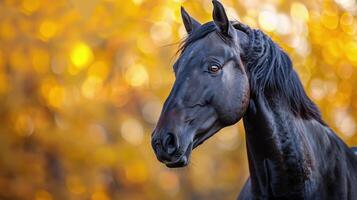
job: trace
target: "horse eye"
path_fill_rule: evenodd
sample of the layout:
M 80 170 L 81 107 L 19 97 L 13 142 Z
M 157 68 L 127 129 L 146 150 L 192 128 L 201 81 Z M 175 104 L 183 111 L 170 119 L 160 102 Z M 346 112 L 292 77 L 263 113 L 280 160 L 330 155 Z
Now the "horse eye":
M 208 70 L 210 73 L 217 73 L 220 69 L 221 68 L 215 65 L 213 65 L 209 67 Z

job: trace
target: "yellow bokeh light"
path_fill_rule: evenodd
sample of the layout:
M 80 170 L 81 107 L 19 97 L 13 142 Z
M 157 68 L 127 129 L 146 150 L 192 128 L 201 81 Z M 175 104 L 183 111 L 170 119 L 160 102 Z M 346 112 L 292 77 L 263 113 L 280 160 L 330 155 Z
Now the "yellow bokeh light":
M 40 91 L 42 96 L 46 98 L 48 94 L 52 87 L 54 87 L 55 84 L 56 86 L 56 80 L 51 77 L 49 77 L 47 78 L 43 80 L 42 79 Z
M 50 105 L 54 107 L 58 107 L 62 106 L 63 103 L 65 99 L 66 95 L 65 89 L 63 87 L 59 86 L 55 86 L 51 88 L 48 95 L 48 100 Z
M 354 120 L 350 114 L 349 115 L 348 111 L 342 108 L 337 108 L 334 113 L 335 123 L 338 129 L 342 132 L 345 137 L 351 137 L 356 134 L 357 126 Z
M 75 44 L 71 52 L 70 57 L 73 64 L 77 69 L 82 69 L 86 67 L 93 59 L 93 53 L 91 49 L 86 43 L 82 42 L 79 42 Z
M 352 42 L 352 41 L 348 43 L 347 42 L 346 48 L 347 46 L 346 51 L 346 55 L 348 59 L 352 62 L 357 63 L 357 42 Z
M 149 80 L 149 76 L 145 66 L 144 66 L 140 64 L 134 64 L 128 68 L 125 74 L 125 75 L 126 80 L 130 85 L 135 87 L 140 86 L 147 84 Z
M 56 24 L 53 22 L 49 20 L 46 20 L 41 23 L 39 31 L 42 38 L 45 40 L 49 39 L 55 36 L 56 33 L 58 28 Z
M 26 14 L 30 14 L 38 9 L 40 5 L 40 0 L 23 0 L 22 2 L 22 6 L 23 10 Z
M 161 45 L 162 45 L 169 42 L 170 39 L 172 34 L 172 30 L 170 25 L 166 22 L 162 21 L 163 22 L 157 22 L 152 26 L 150 31 L 151 37 L 156 44 Z
M 20 114 L 17 118 L 15 124 L 15 129 L 19 135 L 24 136 L 28 136 L 32 134 L 34 130 L 34 127 L 32 119 L 28 115 L 24 114 Z
M 153 50 L 152 46 L 154 45 L 152 41 L 147 39 L 147 36 L 142 36 L 137 38 L 137 46 L 143 53 L 148 54 L 152 53 L 153 51 Z
M 90 99 L 95 97 L 96 92 L 102 87 L 102 80 L 95 76 L 89 76 L 84 82 L 82 85 L 81 90 L 83 96 Z
M 291 33 L 291 21 L 289 17 L 290 16 L 288 16 L 284 14 L 279 14 L 278 17 L 278 21 L 279 23 L 277 25 L 276 32 L 282 35 L 287 35 Z
M 128 142 L 134 145 L 139 145 L 142 143 L 144 135 L 144 131 L 142 126 L 140 122 L 134 119 L 130 118 L 124 121 L 121 126 L 121 136 Z
M 145 0 L 132 0 L 133 3 L 137 5 L 141 5 L 144 1 Z
M 50 63 L 50 58 L 48 53 L 49 52 L 43 49 L 37 48 L 33 48 L 31 51 L 32 64 L 37 73 L 44 73 L 47 71 L 48 71 Z
M 145 120 L 151 123 L 156 123 L 160 115 L 161 109 L 161 102 L 153 100 L 154 101 L 149 101 L 143 106 L 142 110 L 142 114 Z
M 269 11 L 263 11 L 259 14 L 258 21 L 259 19 L 259 24 L 261 28 L 267 31 L 274 31 L 276 29 L 277 21 L 276 15 L 273 12 Z
M 357 23 L 354 17 L 349 13 L 346 12 L 342 14 L 340 20 L 340 24 L 343 31 L 349 35 L 355 35 L 357 32 Z
M 352 25 L 354 21 L 354 17 L 349 13 L 346 12 L 342 14 L 340 20 L 341 24 L 344 25 Z
M 307 9 L 304 4 L 298 2 L 294 2 L 291 6 L 290 13 L 293 18 L 296 19 L 304 21 L 307 21 L 309 18 L 309 13 Z
M 337 13 L 336 13 L 332 11 L 324 11 L 322 15 L 321 21 L 323 25 L 327 28 L 332 30 L 337 28 L 338 27 L 339 19 Z

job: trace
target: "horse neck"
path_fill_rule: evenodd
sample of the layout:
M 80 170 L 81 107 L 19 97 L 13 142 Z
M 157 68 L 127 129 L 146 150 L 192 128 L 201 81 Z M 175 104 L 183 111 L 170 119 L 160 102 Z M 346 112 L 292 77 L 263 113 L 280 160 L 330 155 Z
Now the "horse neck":
M 287 194 L 302 193 L 306 180 L 309 179 L 312 160 L 315 150 L 311 149 L 308 137 L 310 137 L 306 132 L 306 124 L 316 122 L 318 126 L 322 126 L 324 123 L 316 106 L 307 96 L 297 74 L 293 69 L 291 60 L 285 52 L 267 36 L 259 30 L 248 29 L 246 32 L 250 42 L 246 43 L 242 42 L 241 46 L 245 53 L 242 57 L 245 64 L 250 82 L 251 96 L 249 107 L 244 117 L 244 125 L 246 130 L 247 148 L 251 178 L 253 192 L 259 195 L 269 194 L 278 197 Z
M 253 192 L 259 195 L 285 196 L 283 194 L 299 193 L 304 187 L 305 180 L 309 178 L 309 171 L 311 163 L 309 152 L 302 150 L 306 148 L 305 139 L 301 132 L 301 126 L 302 120 L 298 120 L 294 115 L 287 107 L 286 102 L 278 97 L 271 96 L 268 98 L 265 96 L 255 96 L 250 100 L 250 104 L 246 114 L 243 119 L 246 132 L 248 158 Z

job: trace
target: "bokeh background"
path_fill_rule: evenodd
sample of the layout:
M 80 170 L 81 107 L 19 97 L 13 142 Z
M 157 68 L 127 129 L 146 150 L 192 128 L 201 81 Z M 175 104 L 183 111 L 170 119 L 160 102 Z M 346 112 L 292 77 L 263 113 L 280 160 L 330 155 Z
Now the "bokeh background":
M 169 92 L 174 80 L 172 67 L 178 42 L 186 36 L 179 12 L 181 4 L 197 19 L 202 22 L 211 21 L 212 4 L 210 0 L 45 0 L 0 0 L 0 199 L 70 200 L 151 199 L 234 199 L 248 176 L 248 171 L 243 128 L 241 123 L 225 129 L 194 151 L 190 166 L 183 169 L 168 169 L 156 160 L 150 145 L 150 135 L 160 113 L 162 104 Z M 350 145 L 357 145 L 357 2 L 353 0 L 296 0 L 292 1 L 276 0 L 222 0 L 226 7 L 229 17 L 265 31 L 289 53 L 309 95 L 320 107 L 325 121 Z

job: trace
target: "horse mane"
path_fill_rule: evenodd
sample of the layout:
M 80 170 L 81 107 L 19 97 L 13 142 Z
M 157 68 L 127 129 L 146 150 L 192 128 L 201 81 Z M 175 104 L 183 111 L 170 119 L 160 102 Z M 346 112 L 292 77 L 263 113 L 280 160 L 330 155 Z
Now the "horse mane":
M 244 52 L 242 59 L 246 66 L 249 75 L 250 85 L 252 95 L 267 94 L 270 96 L 273 94 L 285 99 L 288 103 L 290 109 L 293 114 L 304 119 L 314 119 L 324 125 L 326 124 L 322 119 L 318 108 L 307 95 L 301 82 L 297 74 L 293 68 L 291 60 L 287 54 L 274 42 L 260 30 L 252 29 L 247 26 L 243 26 L 238 22 L 232 22 L 234 28 L 247 34 L 249 39 L 249 44 L 245 47 L 241 47 Z M 204 24 L 199 28 L 191 33 L 180 45 L 179 51 L 181 54 L 193 43 L 201 39 L 210 33 L 217 30 L 217 28 L 213 21 Z

